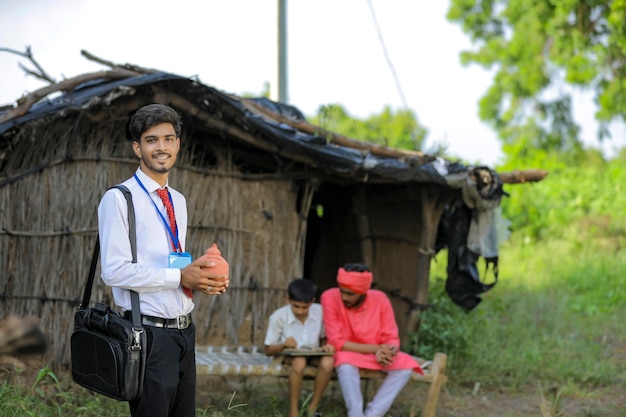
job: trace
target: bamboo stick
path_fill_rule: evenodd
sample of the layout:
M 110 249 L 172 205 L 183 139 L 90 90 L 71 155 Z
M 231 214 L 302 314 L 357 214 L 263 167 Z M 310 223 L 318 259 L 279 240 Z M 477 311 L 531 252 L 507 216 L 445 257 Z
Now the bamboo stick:
M 33 104 L 52 93 L 59 91 L 70 91 L 80 84 L 97 79 L 104 78 L 112 80 L 128 78 L 134 76 L 139 75 L 139 73 L 122 69 L 110 71 L 102 71 L 80 75 L 39 89 L 23 97 L 18 100 L 18 106 L 8 111 L 3 115 L 0 116 L 0 123 L 3 123 L 26 114 Z
M 306 133 L 315 135 L 326 138 L 332 143 L 337 145 L 368 152 L 374 155 L 409 160 L 418 166 L 431 161 L 436 158 L 419 152 L 404 150 L 400 150 L 350 138 L 327 130 L 321 127 L 313 125 L 304 120 L 296 120 L 282 115 L 264 107 L 249 99 L 241 99 L 242 104 L 253 113 L 268 117 L 272 119 L 288 125 Z
M 544 179 L 548 175 L 548 171 L 536 169 L 529 169 L 525 170 L 518 170 L 507 172 L 498 172 L 498 174 L 503 183 L 508 184 L 519 184 L 529 182 L 538 182 Z

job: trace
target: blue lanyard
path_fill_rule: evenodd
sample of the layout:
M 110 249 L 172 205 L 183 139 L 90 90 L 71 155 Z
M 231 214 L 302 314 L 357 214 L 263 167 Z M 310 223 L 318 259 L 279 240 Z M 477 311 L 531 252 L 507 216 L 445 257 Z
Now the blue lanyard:
M 180 246 L 178 238 L 178 226 L 176 225 L 175 234 L 172 230 L 167 220 L 161 212 L 148 191 L 142 183 L 136 174 L 134 174 L 134 177 L 138 183 L 148 196 L 149 200 L 152 202 L 155 209 L 161 218 L 166 228 L 169 233 L 172 240 L 174 246 L 178 252 L 182 252 L 182 248 Z M 168 189 L 168 196 L 173 208 L 173 203 Z

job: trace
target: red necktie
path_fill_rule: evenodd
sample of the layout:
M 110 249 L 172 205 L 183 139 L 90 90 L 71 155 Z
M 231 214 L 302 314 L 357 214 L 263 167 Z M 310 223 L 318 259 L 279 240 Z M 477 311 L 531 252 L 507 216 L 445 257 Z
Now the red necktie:
M 174 209 L 169 198 L 167 188 L 162 189 L 157 189 L 157 193 L 161 199 L 166 209 L 169 221 L 170 226 L 172 233 L 176 233 L 176 220 L 175 216 Z M 172 241 L 172 246 L 174 251 L 178 250 L 176 249 L 174 241 Z
M 168 192 L 166 187 L 162 189 L 157 189 L 157 193 L 161 199 L 166 209 L 172 233 L 177 235 L 176 220 L 173 206 L 169 197 Z M 192 292 L 190 288 L 183 287 L 184 293 L 190 298 L 192 298 Z M 174 251 L 178 251 L 173 240 L 172 245 Z

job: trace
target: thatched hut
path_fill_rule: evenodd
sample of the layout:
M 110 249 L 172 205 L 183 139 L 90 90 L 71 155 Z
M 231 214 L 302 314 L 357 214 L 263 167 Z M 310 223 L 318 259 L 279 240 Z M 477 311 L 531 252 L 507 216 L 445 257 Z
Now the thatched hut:
M 229 95 L 191 79 L 159 72 L 144 74 L 120 68 L 65 81 L 58 88 L 66 92 L 41 101 L 51 90 L 39 91 L 18 101 L 18 106 L 0 112 L 0 315 L 38 315 L 49 340 L 48 356 L 51 363 L 69 363 L 68 341 L 73 325 L 73 314 L 81 297 L 97 232 L 96 208 L 105 189 L 131 176 L 138 164 L 125 133 L 129 115 L 142 105 L 154 102 L 169 104 L 182 114 L 184 123 L 181 153 L 170 183 L 188 197 L 189 213 L 188 251 L 198 257 L 215 241 L 230 264 L 231 286 L 225 296 L 196 296 L 195 319 L 199 344 L 262 345 L 268 315 L 284 302 L 286 284 L 294 277 L 311 278 L 321 290 L 333 286 L 336 271 L 344 262 L 363 261 L 372 266 L 377 285 L 390 294 L 403 337 L 417 328 L 419 306 L 428 302 L 429 267 L 434 251 L 437 226 L 446 203 L 460 199 L 459 179 L 468 176 L 468 167 L 419 153 L 402 152 L 352 140 L 311 126 L 296 108 L 261 99 L 245 99 Z M 110 301 L 110 292 L 98 279 L 91 300 Z

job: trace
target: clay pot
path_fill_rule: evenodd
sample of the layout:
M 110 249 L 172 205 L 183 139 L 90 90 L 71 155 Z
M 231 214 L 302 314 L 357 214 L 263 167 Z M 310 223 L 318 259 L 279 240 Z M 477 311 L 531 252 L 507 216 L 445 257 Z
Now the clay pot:
M 229 265 L 227 261 L 221 256 L 221 252 L 217 247 L 216 243 L 213 243 L 207 250 L 206 252 L 200 259 L 211 261 L 215 263 L 215 267 L 210 268 L 211 272 L 222 275 L 228 276 L 229 272 Z

